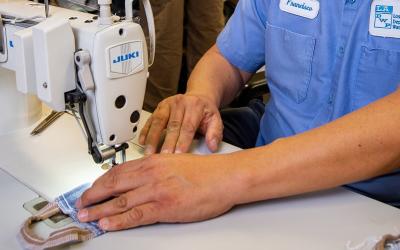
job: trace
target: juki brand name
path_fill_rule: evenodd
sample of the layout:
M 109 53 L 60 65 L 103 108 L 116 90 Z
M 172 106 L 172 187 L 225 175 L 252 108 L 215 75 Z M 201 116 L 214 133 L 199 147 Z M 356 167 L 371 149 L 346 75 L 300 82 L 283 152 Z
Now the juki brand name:
M 117 58 L 113 60 L 113 64 L 114 64 L 130 60 L 134 59 L 139 57 L 139 51 L 137 51 L 123 55 L 118 56 Z
M 307 5 L 305 2 L 301 3 L 294 2 L 293 0 L 287 0 L 287 4 L 286 5 L 294 7 L 301 9 L 308 10 L 308 11 L 312 11 L 313 9 L 312 7 Z

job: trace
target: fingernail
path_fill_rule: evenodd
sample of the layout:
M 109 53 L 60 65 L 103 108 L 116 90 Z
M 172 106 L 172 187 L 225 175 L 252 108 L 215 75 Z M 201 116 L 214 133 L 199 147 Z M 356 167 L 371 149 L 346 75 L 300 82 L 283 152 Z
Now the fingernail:
M 139 142 L 140 144 L 144 144 L 145 140 L 145 137 L 144 136 L 140 136 L 139 138 Z
M 167 149 L 165 149 L 161 151 L 161 153 L 166 154 L 171 154 L 172 153 L 171 150 Z
M 145 153 L 144 151 L 145 155 L 149 155 L 154 153 L 153 148 L 152 146 L 148 145 L 145 147 Z
M 182 154 L 183 153 L 181 149 L 176 149 L 175 152 L 175 154 Z
M 78 208 L 81 208 L 82 204 L 81 198 L 79 198 L 76 202 L 75 206 Z
M 109 226 L 109 220 L 107 219 L 102 219 L 99 221 L 99 225 L 103 230 L 107 230 Z
M 87 219 L 88 215 L 88 210 L 86 209 L 82 209 L 84 210 L 80 210 L 78 213 L 78 219 L 81 221 L 85 221 Z

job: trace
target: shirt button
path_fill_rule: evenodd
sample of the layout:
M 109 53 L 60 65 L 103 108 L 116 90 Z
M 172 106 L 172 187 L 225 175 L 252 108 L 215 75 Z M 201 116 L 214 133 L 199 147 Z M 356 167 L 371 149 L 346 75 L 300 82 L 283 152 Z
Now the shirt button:
M 354 4 L 356 1 L 357 0 L 346 0 L 346 4 Z
M 345 50 L 346 49 L 342 46 L 340 47 L 339 48 L 339 54 L 342 55 L 344 54 Z

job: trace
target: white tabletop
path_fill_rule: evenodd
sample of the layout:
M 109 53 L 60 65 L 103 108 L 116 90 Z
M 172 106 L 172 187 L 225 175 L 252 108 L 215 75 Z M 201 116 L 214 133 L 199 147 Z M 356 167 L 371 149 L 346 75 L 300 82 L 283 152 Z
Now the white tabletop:
M 156 225 L 104 235 L 89 242 L 71 247 L 75 249 L 165 249 L 169 250 L 190 249 L 333 249 L 345 249 L 348 242 L 359 243 L 370 237 L 380 236 L 387 233 L 398 233 L 397 227 L 400 223 L 400 210 L 343 189 L 333 190 L 291 198 L 262 202 L 239 207 L 218 218 L 200 223 L 163 225 Z M 37 137 L 30 137 L 27 130 L 0 137 L 0 167 L 11 175 L 0 170 L 0 194 L 2 198 L 0 218 L 0 249 L 19 249 L 15 238 L 19 226 L 29 215 L 22 207 L 23 203 L 36 197 L 38 193 L 50 199 L 84 182 L 93 180 L 104 171 L 94 164 L 86 152 L 86 144 L 77 126 L 71 117 L 64 116 L 41 135 Z M 141 157 L 139 148 L 131 144 L 130 159 Z M 207 153 L 204 143 L 200 141 L 194 147 L 196 153 Z M 224 144 L 219 152 L 228 152 L 236 149 L 232 146 Z

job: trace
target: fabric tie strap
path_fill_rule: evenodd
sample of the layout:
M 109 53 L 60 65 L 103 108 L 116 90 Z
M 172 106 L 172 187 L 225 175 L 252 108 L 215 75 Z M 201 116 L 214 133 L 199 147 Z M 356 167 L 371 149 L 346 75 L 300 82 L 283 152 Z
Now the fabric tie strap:
M 400 235 L 396 236 L 390 235 L 384 235 L 381 240 L 376 244 L 375 249 L 376 250 L 400 250 Z
M 75 206 L 76 200 L 81 196 L 84 191 L 90 187 L 90 184 L 84 184 L 56 198 L 54 202 L 49 203 L 34 215 L 27 219 L 22 226 L 18 236 L 18 240 L 24 249 L 37 250 L 48 249 L 64 245 L 74 244 L 92 239 L 105 233 L 106 232 L 99 228 L 97 222 L 83 223 L 79 222 L 77 216 L 78 210 Z M 44 239 L 34 233 L 32 226 L 36 223 L 47 219 L 60 212 L 64 213 L 72 218 L 76 226 L 73 226 L 52 232 L 47 239 Z
M 27 219 L 27 220 L 23 225 L 19 233 L 19 239 L 24 249 L 28 249 L 37 250 L 47 249 L 60 246 L 67 244 L 71 244 L 86 241 L 95 238 L 93 234 L 90 230 L 86 229 L 82 229 L 78 227 L 74 226 L 55 231 L 51 233 L 47 239 L 44 239 L 35 234 L 32 226 L 36 223 L 47 219 L 61 211 L 57 203 L 53 202 L 48 204 L 43 208 L 36 214 Z

